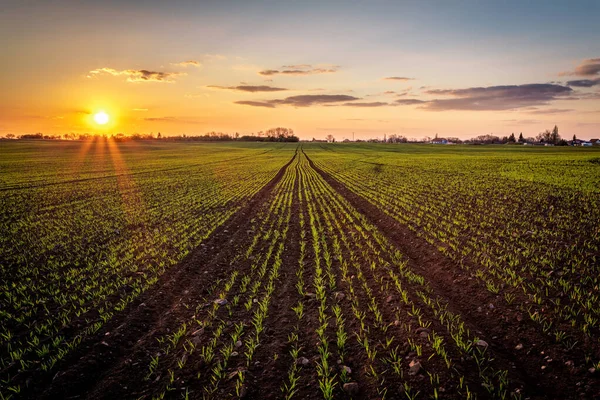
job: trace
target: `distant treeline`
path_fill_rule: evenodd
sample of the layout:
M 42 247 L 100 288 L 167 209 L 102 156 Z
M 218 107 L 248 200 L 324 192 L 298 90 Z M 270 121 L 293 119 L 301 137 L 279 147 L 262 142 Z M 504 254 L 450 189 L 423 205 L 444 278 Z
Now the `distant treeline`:
M 100 137 L 111 138 L 117 141 L 155 140 L 176 141 L 190 141 L 213 142 L 235 141 L 262 142 L 299 142 L 299 137 L 295 136 L 293 130 L 289 128 L 278 127 L 248 135 L 230 134 L 219 132 L 210 132 L 203 135 L 188 135 L 184 134 L 175 136 L 162 136 L 160 132 L 155 136 L 154 134 L 137 134 L 128 135 L 121 133 L 110 135 L 102 135 Z M 41 133 L 27 134 L 20 135 L 8 134 L 4 137 L 8 139 L 60 140 L 89 140 L 99 137 L 98 135 L 83 133 L 79 134 L 69 133 L 61 135 L 45 135 Z
M 162 136 L 160 132 L 156 135 L 152 134 L 138 134 L 126 135 L 122 133 L 101 136 L 87 133 L 80 134 L 70 133 L 59 135 L 45 135 L 41 133 L 19 135 L 7 134 L 4 138 L 11 139 L 64 140 L 90 140 L 98 137 L 109 138 L 118 141 L 158 140 L 169 141 L 225 142 L 230 141 L 257 142 L 297 142 L 301 139 L 295 135 L 293 129 L 278 127 L 255 133 L 244 135 L 238 133 L 230 134 L 219 132 L 211 132 L 201 135 L 192 135 Z M 572 140 L 566 140 L 561 137 L 556 126 L 551 130 L 546 130 L 535 137 L 524 137 L 521 132 L 518 136 L 513 133 L 508 136 L 498 136 L 491 134 L 480 135 L 470 139 L 463 140 L 456 137 L 440 137 L 437 133 L 434 138 L 428 137 L 421 139 L 410 139 L 401 135 L 394 134 L 386 135 L 382 138 L 363 140 L 359 139 L 354 142 L 387 143 L 421 143 L 444 144 L 470 144 L 474 145 L 491 144 L 527 144 L 560 146 L 573 145 L 591 145 L 585 141 L 577 139 L 574 134 Z M 312 141 L 323 142 L 336 142 L 336 138 L 329 133 L 324 140 L 312 139 Z M 341 142 L 351 142 L 348 138 Z M 592 143 L 597 143 L 597 139 L 592 139 Z

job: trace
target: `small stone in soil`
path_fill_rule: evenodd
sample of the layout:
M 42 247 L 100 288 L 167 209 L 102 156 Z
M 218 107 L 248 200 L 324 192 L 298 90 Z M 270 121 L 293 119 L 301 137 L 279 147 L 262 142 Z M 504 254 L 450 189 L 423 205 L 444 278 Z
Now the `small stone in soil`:
M 410 362 L 409 367 L 409 375 L 415 375 L 419 373 L 422 367 L 420 362 L 414 360 Z
M 354 382 L 344 383 L 343 388 L 344 392 L 352 396 L 353 395 L 357 395 L 359 392 L 359 387 L 358 383 Z
M 352 371 L 350 367 L 344 365 L 341 367 L 342 371 L 346 371 L 346 375 L 347 373 L 348 375 L 352 373 Z
M 521 350 L 523 349 L 523 345 L 520 343 L 514 348 L 517 350 Z
M 226 299 L 217 299 L 213 301 L 215 302 L 214 303 L 220 306 L 223 306 L 229 303 L 228 302 Z

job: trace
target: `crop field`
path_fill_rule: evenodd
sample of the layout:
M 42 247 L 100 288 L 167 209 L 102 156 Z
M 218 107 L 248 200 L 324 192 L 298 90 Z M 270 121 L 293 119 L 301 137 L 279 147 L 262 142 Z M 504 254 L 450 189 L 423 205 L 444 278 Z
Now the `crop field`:
M 595 148 L 548 148 L 517 146 L 459 146 L 298 143 L 277 144 L 129 142 L 99 139 L 81 142 L 0 141 L 0 399 L 592 399 L 600 397 L 600 151 Z

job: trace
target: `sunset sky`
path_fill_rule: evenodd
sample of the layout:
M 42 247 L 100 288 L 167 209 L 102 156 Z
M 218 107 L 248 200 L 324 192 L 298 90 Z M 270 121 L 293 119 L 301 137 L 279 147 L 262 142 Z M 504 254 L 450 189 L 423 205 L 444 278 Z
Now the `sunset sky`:
M 277 126 L 293 128 L 302 139 L 322 138 L 331 133 L 337 138 L 371 138 L 395 133 L 414 138 L 436 135 L 466 138 L 481 134 L 506 135 L 516 131 L 530 137 L 557 124 L 563 137 L 600 138 L 600 1 L 291 1 L 3 1 L 0 16 L 0 47 L 2 54 L 0 81 L 0 136 L 9 133 L 122 133 L 202 134 L 209 131 L 251 133 Z M 94 123 L 93 115 L 103 109 L 111 118 L 105 126 Z

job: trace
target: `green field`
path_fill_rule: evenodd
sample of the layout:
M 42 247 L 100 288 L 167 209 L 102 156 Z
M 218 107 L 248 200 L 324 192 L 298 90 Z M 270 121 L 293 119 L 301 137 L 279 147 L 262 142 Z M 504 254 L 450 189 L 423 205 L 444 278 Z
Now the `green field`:
M 87 141 L 0 141 L 0 398 L 7 398 L 311 398 L 452 398 L 592 398 L 600 393 L 600 210 L 600 148 L 509 146 L 441 146 L 417 144 L 233 143 L 198 143 L 154 141 L 117 142 L 98 139 Z

